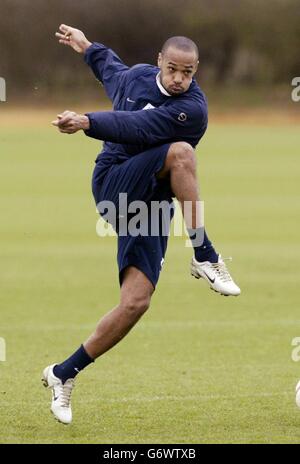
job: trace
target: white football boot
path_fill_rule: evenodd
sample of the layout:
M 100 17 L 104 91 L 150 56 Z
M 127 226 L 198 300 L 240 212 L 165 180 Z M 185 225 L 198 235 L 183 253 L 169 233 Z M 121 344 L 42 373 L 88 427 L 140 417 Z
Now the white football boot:
M 300 408 L 300 379 L 296 386 L 296 403 L 299 408 Z
M 228 296 L 238 296 L 241 292 L 240 288 L 237 286 L 231 277 L 227 268 L 220 254 L 217 263 L 212 263 L 208 261 L 198 262 L 193 256 L 191 263 L 191 275 L 198 279 L 203 278 L 207 281 L 210 287 L 215 291 L 223 295 Z
M 72 420 L 71 399 L 71 395 L 75 380 L 72 378 L 69 379 L 63 384 L 61 380 L 53 374 L 53 369 L 56 364 L 45 367 L 43 372 L 42 381 L 44 386 L 52 389 L 52 401 L 50 410 L 58 421 L 64 424 L 70 424 Z

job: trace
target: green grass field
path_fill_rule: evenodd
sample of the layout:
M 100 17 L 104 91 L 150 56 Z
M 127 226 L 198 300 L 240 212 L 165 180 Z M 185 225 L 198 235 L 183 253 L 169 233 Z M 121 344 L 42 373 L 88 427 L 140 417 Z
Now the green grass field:
M 0 126 L 1 167 L 0 171 L 1 247 L 0 336 L 6 340 L 7 362 L 0 362 L 0 443 L 300 443 L 300 412 L 294 402 L 294 386 L 300 375 L 300 365 L 291 360 L 292 339 L 300 335 L 299 276 L 299 193 L 299 126 L 261 125 L 237 123 L 212 124 L 198 150 L 200 179 L 206 211 L 206 227 L 218 250 L 225 256 L 234 256 L 229 268 L 243 291 L 239 298 L 224 298 L 209 290 L 205 283 L 189 276 L 190 249 L 184 247 L 181 238 L 171 238 L 163 272 L 151 307 L 142 320 L 122 342 L 79 376 L 73 396 L 73 423 L 69 427 L 57 423 L 49 412 L 50 394 L 40 383 L 41 372 L 47 364 L 62 361 L 90 334 L 99 318 L 118 302 L 118 284 L 116 260 L 116 244 L 114 238 L 99 238 L 95 232 L 97 217 L 90 189 L 90 178 L 99 143 L 80 135 L 64 136 L 37 119 L 37 125 Z

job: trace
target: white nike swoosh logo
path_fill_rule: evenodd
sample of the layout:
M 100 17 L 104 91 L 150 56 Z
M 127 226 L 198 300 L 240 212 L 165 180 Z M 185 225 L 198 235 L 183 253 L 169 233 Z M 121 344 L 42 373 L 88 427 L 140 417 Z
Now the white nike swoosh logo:
M 135 103 L 135 101 L 131 100 L 128 96 L 127 100 L 128 102 Z
M 79 368 L 75 367 L 74 370 L 79 373 L 80 372 Z

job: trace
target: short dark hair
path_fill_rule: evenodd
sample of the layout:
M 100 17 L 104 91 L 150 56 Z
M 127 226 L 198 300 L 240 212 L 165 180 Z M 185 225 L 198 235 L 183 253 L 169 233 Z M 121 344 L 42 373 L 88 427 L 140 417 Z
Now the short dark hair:
M 190 39 L 186 37 L 182 36 L 175 36 L 170 38 L 163 44 L 163 46 L 161 51 L 163 55 L 167 50 L 168 48 L 172 47 L 188 52 L 195 52 L 197 59 L 199 58 L 199 51 L 197 45 Z

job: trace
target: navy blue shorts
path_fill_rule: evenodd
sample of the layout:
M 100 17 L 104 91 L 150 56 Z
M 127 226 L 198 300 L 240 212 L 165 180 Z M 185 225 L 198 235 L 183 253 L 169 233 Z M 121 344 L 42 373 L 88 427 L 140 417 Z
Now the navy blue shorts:
M 127 266 L 134 266 L 143 272 L 155 287 L 158 281 L 167 247 L 168 237 L 165 231 L 169 228 L 174 211 L 172 198 L 174 195 L 171 189 L 169 179 L 158 180 L 155 174 L 163 168 L 170 144 L 164 144 L 136 155 L 121 163 L 110 166 L 103 177 L 101 172 L 103 168 L 97 163 L 94 170 L 92 187 L 96 205 L 103 201 L 112 201 L 116 207 L 117 213 L 120 213 L 119 193 L 127 193 L 127 203 L 138 200 L 144 201 L 148 205 L 149 223 L 149 232 L 150 230 L 151 214 L 150 203 L 154 201 L 159 202 L 164 201 L 170 204 L 170 214 L 159 219 L 164 223 L 164 232 L 156 235 L 140 235 L 134 236 L 130 234 L 124 235 L 120 234 L 119 223 L 113 225 L 118 234 L 118 253 L 119 281 L 121 286 L 123 273 Z M 129 214 L 125 221 L 129 221 L 132 216 Z

